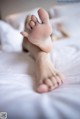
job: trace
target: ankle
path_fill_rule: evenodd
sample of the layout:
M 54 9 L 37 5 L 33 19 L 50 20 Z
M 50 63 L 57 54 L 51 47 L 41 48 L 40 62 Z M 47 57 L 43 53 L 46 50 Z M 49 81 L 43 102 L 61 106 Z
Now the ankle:
M 43 61 L 45 61 L 45 59 L 48 59 L 49 55 L 48 53 L 42 51 L 40 52 L 36 55 L 36 62 Z

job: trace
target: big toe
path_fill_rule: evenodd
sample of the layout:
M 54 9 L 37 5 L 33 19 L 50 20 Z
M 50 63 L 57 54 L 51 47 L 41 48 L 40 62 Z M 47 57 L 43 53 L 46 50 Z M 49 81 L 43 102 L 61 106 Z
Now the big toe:
M 38 94 L 39 93 L 43 93 L 48 92 L 48 86 L 44 84 L 41 84 L 37 89 Z
M 49 21 L 49 16 L 47 12 L 43 9 L 39 9 L 38 12 L 38 14 L 43 24 L 44 23 L 48 23 Z

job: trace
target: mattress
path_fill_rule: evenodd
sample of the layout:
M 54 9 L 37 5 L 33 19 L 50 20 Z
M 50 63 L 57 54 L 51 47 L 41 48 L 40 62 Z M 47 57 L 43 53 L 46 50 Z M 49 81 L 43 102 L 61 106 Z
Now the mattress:
M 60 71 L 64 74 L 65 78 L 64 84 L 58 88 L 50 92 L 42 94 L 35 92 L 34 88 L 35 72 L 35 63 L 29 54 L 21 52 L 10 53 L 4 52 L 0 52 L 0 112 L 7 112 L 7 118 L 10 119 L 80 119 L 80 37 L 75 37 L 77 38 L 70 38 L 65 40 L 55 41 L 53 44 L 54 48 L 50 55 L 53 65 Z

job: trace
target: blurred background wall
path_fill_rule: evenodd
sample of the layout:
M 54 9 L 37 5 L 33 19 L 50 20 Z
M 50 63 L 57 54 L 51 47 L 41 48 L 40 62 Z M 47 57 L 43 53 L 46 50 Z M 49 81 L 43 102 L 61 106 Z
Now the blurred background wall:
M 26 11 L 33 9 L 37 7 L 42 7 L 46 9 L 48 9 L 56 4 L 56 0 L 0 0 L 0 4 L 1 14 L 3 18 L 8 15 L 11 14 L 18 12 L 22 12 L 28 10 Z

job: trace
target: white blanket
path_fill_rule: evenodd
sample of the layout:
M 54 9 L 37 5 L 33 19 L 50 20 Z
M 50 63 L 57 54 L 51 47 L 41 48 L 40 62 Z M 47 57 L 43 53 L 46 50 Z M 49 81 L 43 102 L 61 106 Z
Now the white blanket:
M 40 118 L 45 119 L 80 119 L 80 38 L 74 39 L 76 38 L 72 39 L 59 41 L 54 43 L 54 52 L 51 53 L 51 59 L 56 68 L 60 70 L 65 76 L 66 77 L 65 80 L 64 84 L 60 87 L 50 92 L 43 94 L 38 94 L 38 93 L 34 91 L 33 86 L 32 80 L 36 79 L 35 78 L 34 73 L 35 75 L 35 70 L 34 72 L 35 66 L 34 62 L 32 59 L 29 55 L 30 54 L 22 53 L 0 53 L 0 100 L 0 112 L 7 112 L 8 118 L 9 119 L 36 119 Z

